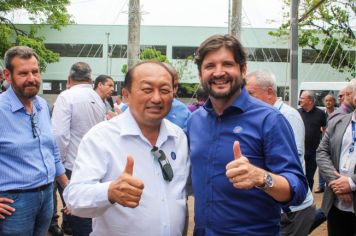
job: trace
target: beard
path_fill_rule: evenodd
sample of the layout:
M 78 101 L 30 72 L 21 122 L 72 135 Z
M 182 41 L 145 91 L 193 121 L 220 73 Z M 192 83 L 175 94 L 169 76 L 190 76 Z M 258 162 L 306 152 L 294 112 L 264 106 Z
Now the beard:
M 243 80 L 241 75 L 239 76 L 233 77 L 229 75 L 225 75 L 227 76 L 218 77 L 212 76 L 202 83 L 202 88 L 203 86 L 204 90 L 208 92 L 209 96 L 210 96 L 216 99 L 228 99 L 230 98 L 238 91 L 244 86 L 244 80 Z M 212 85 L 217 82 L 222 82 L 227 84 L 230 83 L 230 87 L 227 91 L 223 92 L 214 91 L 212 88 Z
M 27 82 L 26 82 L 21 86 L 15 83 L 17 82 L 12 78 L 12 84 L 11 84 L 14 91 L 17 95 L 23 98 L 29 99 L 34 97 L 38 94 L 40 86 L 40 82 L 35 81 Z

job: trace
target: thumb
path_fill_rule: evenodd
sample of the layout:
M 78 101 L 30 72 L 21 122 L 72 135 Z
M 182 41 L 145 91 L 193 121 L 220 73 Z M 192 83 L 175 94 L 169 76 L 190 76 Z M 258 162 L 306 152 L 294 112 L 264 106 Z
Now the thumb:
M 233 145 L 233 151 L 235 160 L 236 159 L 240 158 L 242 156 L 240 148 L 240 145 L 239 141 L 235 141 Z
M 134 161 L 133 157 L 129 155 L 128 157 L 127 155 L 127 160 L 126 165 L 124 171 L 126 173 L 132 176 L 133 173 Z
M 334 171 L 334 173 L 337 178 L 341 177 L 341 175 L 336 171 Z

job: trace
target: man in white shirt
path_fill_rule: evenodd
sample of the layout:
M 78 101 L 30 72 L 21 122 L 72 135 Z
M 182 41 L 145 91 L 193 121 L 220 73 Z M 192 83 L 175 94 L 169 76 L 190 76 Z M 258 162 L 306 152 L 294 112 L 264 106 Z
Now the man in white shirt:
M 70 179 L 74 162 L 77 156 L 77 152 L 79 144 L 82 138 L 87 131 L 95 125 L 105 119 L 105 106 L 99 95 L 93 90 L 92 83 L 90 66 L 87 63 L 79 62 L 72 65 L 68 78 L 68 86 L 70 89 L 65 90 L 59 95 L 54 105 L 52 117 L 52 123 L 53 131 L 68 178 Z M 68 217 L 68 222 L 72 229 L 74 236 L 87 236 L 91 231 L 91 219 L 82 219 L 72 216 Z M 61 188 L 58 189 L 62 192 Z
M 130 235 L 175 236 L 182 235 L 185 222 L 186 208 L 186 185 L 189 173 L 190 165 L 188 154 L 187 138 L 181 129 L 164 118 L 170 110 L 173 98 L 173 77 L 163 63 L 152 61 L 146 61 L 138 64 L 129 70 L 125 78 L 125 86 L 123 94 L 130 107 L 120 115 L 97 125 L 85 135 L 79 147 L 71 181 L 63 193 L 68 207 L 72 214 L 93 218 L 93 231 L 91 235 Z
M 246 88 L 251 95 L 277 108 L 283 115 L 287 119 L 293 130 L 295 140 L 298 152 L 298 156 L 302 165 L 305 171 L 304 160 L 304 141 L 305 133 L 303 121 L 298 111 L 283 102 L 281 98 L 277 97 L 277 87 L 275 75 L 271 72 L 266 70 L 256 70 L 246 75 Z M 313 204 L 313 198 L 310 188 L 308 191 L 306 198 L 303 203 L 297 206 L 292 206 L 287 209 L 283 209 L 286 211 L 282 214 L 281 221 L 281 230 L 280 232 L 282 236 L 292 235 L 307 236 L 314 219 L 315 211 L 315 207 Z

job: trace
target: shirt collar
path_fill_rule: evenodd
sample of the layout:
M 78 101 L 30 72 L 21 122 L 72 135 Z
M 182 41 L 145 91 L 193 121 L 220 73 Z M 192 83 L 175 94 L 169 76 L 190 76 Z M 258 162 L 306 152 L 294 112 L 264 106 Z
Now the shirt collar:
M 119 116 L 122 116 L 122 121 L 123 119 L 125 123 L 126 124 L 121 126 L 121 135 L 138 136 L 140 136 L 142 139 L 147 140 L 146 139 L 143 135 L 136 121 L 132 115 L 130 109 L 128 108 Z M 169 137 L 178 137 L 177 134 L 174 129 L 173 125 L 169 125 L 169 121 L 165 119 L 163 119 L 161 123 L 159 137 L 158 137 L 156 146 L 161 146 L 161 144 L 165 142 Z
M 227 113 L 229 113 L 235 111 L 242 113 L 246 110 L 249 104 L 249 102 L 250 96 L 245 87 L 243 87 L 240 94 L 233 102 L 231 106 L 225 109 L 224 114 Z M 205 104 L 203 105 L 204 109 L 208 111 L 209 112 L 214 112 L 210 98 L 209 98 Z
M 12 88 L 12 86 L 10 86 L 6 92 L 7 97 L 11 106 L 11 110 L 13 113 L 22 109 L 26 110 L 24 106 L 15 93 Z M 34 107 L 38 111 L 42 109 L 42 107 L 38 100 L 37 96 L 36 95 L 33 99 L 32 97 L 32 103 Z
M 280 97 L 279 96 L 273 106 L 279 110 L 280 110 L 283 104 L 282 98 Z

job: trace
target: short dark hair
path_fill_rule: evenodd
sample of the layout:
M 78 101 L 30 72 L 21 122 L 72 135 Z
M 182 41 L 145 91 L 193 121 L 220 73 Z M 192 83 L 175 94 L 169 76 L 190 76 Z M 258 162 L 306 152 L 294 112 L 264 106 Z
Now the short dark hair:
M 113 78 L 108 75 L 102 75 L 104 74 L 100 75 L 95 79 L 94 86 L 94 90 L 96 90 L 99 84 L 100 83 L 105 84 L 108 80 L 112 80 L 113 82 Z
M 239 40 L 234 36 L 226 34 L 227 35 L 215 35 L 211 36 L 201 43 L 195 54 L 195 63 L 198 67 L 199 73 L 201 73 L 201 66 L 204 59 L 206 55 L 210 52 L 215 51 L 223 47 L 227 49 L 233 53 L 235 62 L 239 64 L 241 69 L 244 64 L 246 64 L 247 60 L 247 54 L 245 50 Z
M 16 57 L 18 57 L 22 59 L 30 59 L 34 56 L 39 64 L 39 57 L 33 49 L 27 46 L 14 46 L 6 51 L 4 57 L 5 68 L 9 70 L 12 74 L 13 70 L 12 60 Z
M 136 64 L 131 68 L 128 71 L 125 76 L 124 83 L 124 87 L 129 91 L 131 91 L 133 76 L 135 69 L 139 66 L 145 64 L 156 64 L 164 68 L 170 75 L 172 79 L 172 86 L 174 82 L 174 76 L 171 71 L 167 67 L 164 63 L 156 60 L 146 60 L 148 61 L 143 61 Z
M 90 67 L 87 63 L 83 62 L 78 62 L 74 64 L 73 64 L 70 70 L 69 75 L 70 78 L 75 81 L 87 81 L 91 79 L 91 73 L 92 71 Z

